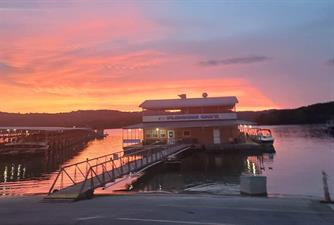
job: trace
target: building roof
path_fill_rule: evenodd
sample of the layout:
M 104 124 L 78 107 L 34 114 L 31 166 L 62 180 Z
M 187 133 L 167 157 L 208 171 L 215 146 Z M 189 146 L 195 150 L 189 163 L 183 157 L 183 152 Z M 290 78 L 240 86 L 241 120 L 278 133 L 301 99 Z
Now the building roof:
M 186 121 L 166 122 L 149 122 L 136 124 L 125 127 L 122 129 L 129 129 L 148 128 L 181 128 L 202 127 L 218 127 L 222 126 L 239 125 L 255 125 L 255 123 L 253 122 L 241 120 L 224 120 L 220 121 Z
M 200 107 L 217 106 L 221 106 L 223 105 L 228 106 L 232 106 L 238 102 L 237 98 L 234 96 L 228 96 L 226 97 L 217 97 L 197 98 L 175 99 L 150 100 L 147 100 L 143 102 L 143 103 L 139 105 L 144 109 L 175 109 L 183 107 Z

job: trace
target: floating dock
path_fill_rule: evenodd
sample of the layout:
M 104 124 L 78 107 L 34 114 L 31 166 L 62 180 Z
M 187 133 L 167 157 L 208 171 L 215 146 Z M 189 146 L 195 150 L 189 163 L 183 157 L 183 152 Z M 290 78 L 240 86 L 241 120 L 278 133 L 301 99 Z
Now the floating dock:
M 91 198 L 96 188 L 103 187 L 107 184 L 113 182 L 117 179 L 129 174 L 138 172 L 164 161 L 191 148 L 192 146 L 188 144 L 182 144 L 178 145 L 155 146 L 155 148 L 145 149 L 124 155 L 124 151 L 114 153 L 91 159 L 63 167 L 62 167 L 49 191 L 48 196 L 45 198 L 51 200 L 68 199 L 78 200 L 80 199 Z

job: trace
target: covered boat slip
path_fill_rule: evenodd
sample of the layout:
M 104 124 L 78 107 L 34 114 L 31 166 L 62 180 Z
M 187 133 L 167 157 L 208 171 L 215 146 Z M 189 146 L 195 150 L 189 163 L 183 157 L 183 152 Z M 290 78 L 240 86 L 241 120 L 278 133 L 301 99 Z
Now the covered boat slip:
M 239 130 L 239 125 L 251 125 L 254 123 L 240 120 L 221 120 L 219 121 L 186 121 L 164 122 L 146 122 L 124 127 L 123 132 L 123 142 L 125 147 L 134 144 L 152 145 L 153 144 L 171 144 L 180 143 L 195 144 L 203 146 L 209 146 L 213 144 L 219 145 L 224 144 L 235 144 L 243 142 L 242 135 Z

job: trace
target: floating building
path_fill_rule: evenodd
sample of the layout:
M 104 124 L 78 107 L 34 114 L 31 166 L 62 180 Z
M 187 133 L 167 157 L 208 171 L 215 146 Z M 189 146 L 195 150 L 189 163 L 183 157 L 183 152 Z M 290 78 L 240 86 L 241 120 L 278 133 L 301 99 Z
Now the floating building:
M 202 98 L 187 98 L 185 94 L 181 95 L 179 99 L 145 100 L 140 106 L 143 111 L 142 123 L 129 126 L 124 128 L 124 135 L 123 140 L 124 146 L 140 143 L 144 145 L 159 144 L 172 144 L 181 143 L 196 144 L 207 148 L 218 145 L 237 143 L 240 136 L 239 125 L 251 124 L 249 122 L 238 120 L 236 109 L 236 104 L 239 102 L 235 96 L 221 97 L 208 97 L 205 92 Z

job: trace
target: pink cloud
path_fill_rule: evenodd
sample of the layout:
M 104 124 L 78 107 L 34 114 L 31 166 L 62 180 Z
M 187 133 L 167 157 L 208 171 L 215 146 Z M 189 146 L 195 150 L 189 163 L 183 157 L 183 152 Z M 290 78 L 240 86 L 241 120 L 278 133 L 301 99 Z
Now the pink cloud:
M 195 62 L 200 61 L 201 56 L 194 54 L 183 54 L 168 52 L 150 47 L 146 42 L 161 40 L 175 31 L 166 28 L 148 19 L 142 11 L 135 7 L 127 7 L 120 10 L 101 9 L 82 12 L 80 8 L 70 8 L 49 10 L 45 9 L 34 13 L 13 11 L 3 13 L 0 17 L 14 27 L 1 34 L 0 41 L 0 62 L 6 62 L 7 66 L 17 69 L 5 79 L 0 69 L 0 87 L 2 91 L 2 97 L 9 101 L 0 107 L 0 111 L 41 112 L 49 112 L 68 111 L 80 109 L 112 108 L 126 110 L 138 110 L 137 105 L 146 98 L 174 98 L 177 94 L 186 93 L 194 97 L 199 97 L 204 90 L 212 96 L 236 95 L 240 98 L 240 109 L 270 108 L 276 105 L 267 96 L 244 79 L 230 78 L 217 78 L 217 74 L 223 73 L 220 69 L 205 69 L 201 70 Z M 230 67 L 224 73 L 234 72 Z

